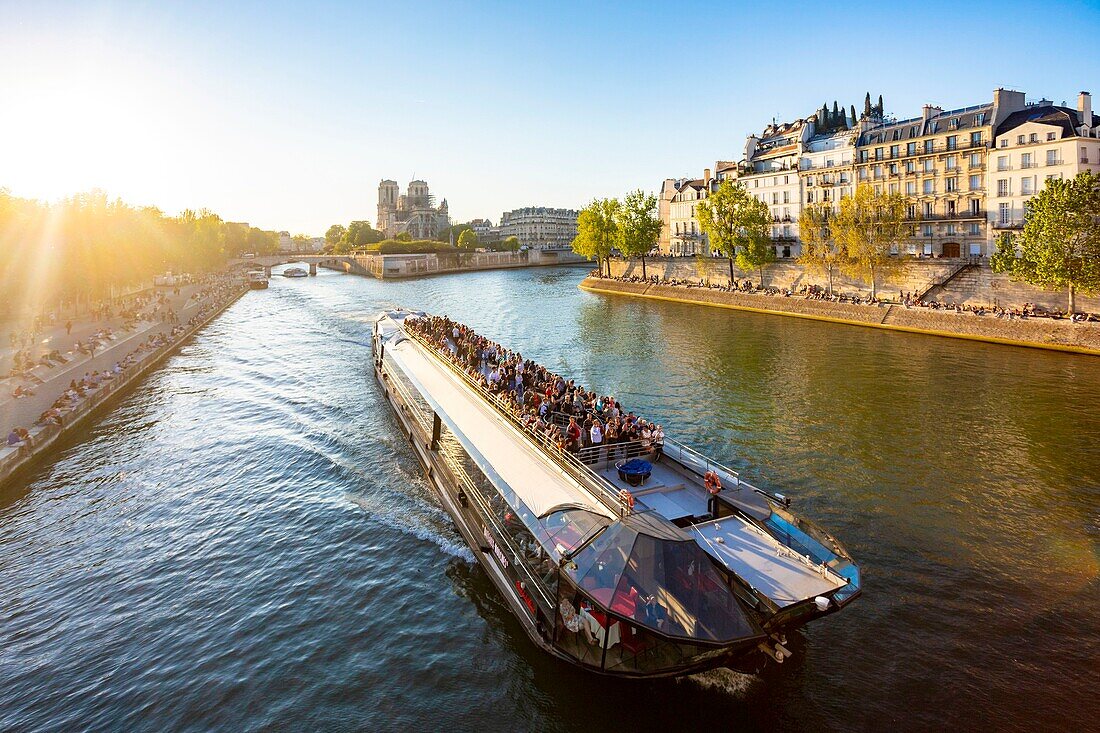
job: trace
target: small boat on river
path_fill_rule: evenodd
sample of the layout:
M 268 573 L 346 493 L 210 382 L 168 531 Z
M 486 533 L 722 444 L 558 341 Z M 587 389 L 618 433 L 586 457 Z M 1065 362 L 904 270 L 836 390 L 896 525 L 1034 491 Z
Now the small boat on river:
M 247 274 L 247 281 L 251 289 L 267 289 L 269 284 L 265 271 L 261 269 L 259 270 L 250 270 Z
M 298 267 L 291 267 L 286 269 L 282 272 L 282 276 L 288 278 L 299 278 L 308 277 L 308 273 L 305 269 Z
M 596 673 L 626 677 L 668 677 L 722 666 L 755 673 L 768 661 L 782 662 L 791 655 L 786 636 L 810 621 L 843 609 L 862 593 L 859 566 L 827 531 L 791 512 L 789 498 L 751 486 L 733 470 L 669 438 L 645 432 L 646 438 L 580 447 L 573 419 L 584 417 L 563 394 L 589 394 L 558 377 L 542 392 L 542 384 L 520 385 L 548 372 L 487 341 L 472 349 L 469 329 L 419 312 L 397 309 L 379 315 L 372 338 L 375 376 L 446 511 L 532 641 L 549 654 Z M 502 388 L 502 368 L 513 378 L 524 364 L 511 392 Z M 535 404 L 564 405 L 573 414 L 551 413 Z

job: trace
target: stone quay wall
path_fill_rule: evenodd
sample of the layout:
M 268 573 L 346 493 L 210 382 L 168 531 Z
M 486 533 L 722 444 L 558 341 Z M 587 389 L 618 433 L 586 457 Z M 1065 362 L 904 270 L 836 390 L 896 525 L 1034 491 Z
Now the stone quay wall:
M 105 402 L 131 388 L 166 357 L 175 351 L 242 296 L 250 290 L 243 284 L 239 290 L 199 323 L 186 331 L 177 339 L 142 356 L 139 362 L 124 370 L 118 379 L 103 384 L 91 391 L 78 406 L 61 417 L 61 425 L 36 426 L 30 430 L 30 439 L 26 444 L 16 447 L 0 446 L 0 486 L 44 453 L 58 440 L 98 411 Z
M 579 286 L 591 292 L 629 296 L 789 316 L 883 329 L 984 341 L 1009 345 L 1034 347 L 1088 354 L 1100 355 L 1100 324 L 1038 318 L 1008 320 L 989 314 L 981 316 L 968 312 L 940 311 L 887 303 L 871 305 L 807 299 L 803 297 L 734 292 L 707 287 L 678 285 L 656 285 L 589 276 Z
M 944 285 L 933 289 L 924 299 L 935 302 L 1014 309 L 1029 303 L 1048 310 L 1067 310 L 1067 294 L 1065 290 L 1048 290 L 1012 280 L 1008 276 L 994 273 L 986 262 L 971 267 L 957 275 Z M 889 281 L 878 283 L 877 292 L 880 298 L 898 300 L 901 293 L 919 293 L 950 275 L 965 261 L 946 259 L 910 259 L 902 262 Z M 646 274 L 650 277 L 657 275 L 660 279 L 724 285 L 729 282 L 729 261 L 724 258 L 702 257 L 682 257 L 678 258 L 646 258 Z M 780 261 L 764 267 L 763 285 L 798 292 L 805 284 L 828 288 L 828 278 L 824 275 L 810 271 L 793 261 Z M 833 291 L 849 295 L 867 296 L 871 291 L 869 281 L 837 272 L 833 279 Z M 616 277 L 642 277 L 642 268 L 640 260 L 611 259 L 611 274 Z M 1077 311 L 1100 313 L 1100 297 L 1077 294 Z M 742 271 L 734 265 L 735 279 L 759 283 L 759 273 Z

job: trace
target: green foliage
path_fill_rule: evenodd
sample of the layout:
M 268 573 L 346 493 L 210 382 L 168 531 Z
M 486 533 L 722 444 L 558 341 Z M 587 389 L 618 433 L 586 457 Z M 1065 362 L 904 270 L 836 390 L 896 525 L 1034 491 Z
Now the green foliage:
M 364 247 L 370 244 L 381 242 L 384 238 L 383 233 L 372 228 L 369 222 L 365 221 L 351 221 L 345 231 L 342 241 L 345 243 L 347 250 Z
M 1095 292 L 1100 290 L 1100 176 L 1085 171 L 1071 180 L 1048 179 L 1043 190 L 1027 202 L 1023 232 L 1015 238 L 1003 237 L 991 263 L 996 271 L 1010 273 L 1014 278 L 1045 287 L 1067 288 L 1069 312 L 1075 309 L 1074 295 L 1076 290 Z
M 727 178 L 722 181 L 717 190 L 696 205 L 695 216 L 702 230 L 707 236 L 711 246 L 730 259 L 730 279 L 733 279 L 733 260 L 737 260 L 738 266 L 746 270 L 760 269 L 762 281 L 762 267 L 775 259 L 774 248 L 769 237 L 772 218 L 768 207 L 753 195 L 741 184 Z
M 596 259 L 598 263 L 609 258 L 619 239 L 617 222 L 620 205 L 618 199 L 594 199 L 578 215 L 578 233 L 571 244 L 574 252 L 589 259 Z
M 435 237 L 438 241 L 450 243 L 453 242 L 457 243 L 459 240 L 463 231 L 472 230 L 471 224 L 466 223 L 461 224 L 456 224 L 446 228 L 442 229 L 440 233 Z
M 832 293 L 832 284 L 835 271 L 841 266 L 844 254 L 838 247 L 831 228 L 832 210 L 828 204 L 812 204 L 803 208 L 799 218 L 799 229 L 801 244 L 801 252 L 798 262 L 810 271 L 827 275 L 829 282 L 828 292 Z
M 629 193 L 625 196 L 616 216 L 618 235 L 618 247 L 625 257 L 641 257 L 643 277 L 646 277 L 645 257 L 656 245 L 663 225 L 658 214 L 656 197 L 652 194 L 646 194 L 641 188 Z
M 395 236 L 395 240 L 401 242 L 412 242 L 412 235 L 408 232 L 400 232 Z
M 466 229 L 461 232 L 457 244 L 460 249 L 471 250 L 476 249 L 479 245 L 477 234 L 471 229 Z
M 873 297 L 876 293 L 876 278 L 881 275 L 889 276 L 898 263 L 898 258 L 891 255 L 891 248 L 912 235 L 912 226 L 905 221 L 906 200 L 901 194 L 876 194 L 868 183 L 857 186 L 854 196 L 842 198 L 832 224 L 833 237 L 845 255 L 840 262 L 841 268 L 857 274 L 869 273 Z
M 520 249 L 520 243 L 517 237 L 513 236 L 509 236 L 500 243 L 499 248 L 503 251 L 510 251 L 515 252 Z
M 443 254 L 457 251 L 448 244 L 432 240 L 411 240 L 391 239 L 370 245 L 367 250 L 383 254 L 419 254 L 434 253 Z
M 35 307 L 62 298 L 109 296 L 111 289 L 147 281 L 166 271 L 196 273 L 224 267 L 227 259 L 248 251 L 263 254 L 277 250 L 277 235 L 240 224 L 228 224 L 208 210 L 188 210 L 173 218 L 152 207 L 134 207 L 96 190 L 51 204 L 17 197 L 0 188 L 0 288 L 5 306 Z
M 347 229 L 345 226 L 338 224 L 332 224 L 326 232 L 325 237 L 326 243 L 334 247 L 339 242 L 344 239 Z

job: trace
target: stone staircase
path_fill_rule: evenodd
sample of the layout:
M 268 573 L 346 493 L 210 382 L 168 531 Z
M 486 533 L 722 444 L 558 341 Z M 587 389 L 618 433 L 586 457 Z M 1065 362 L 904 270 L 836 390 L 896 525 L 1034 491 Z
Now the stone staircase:
M 945 276 L 941 277 L 937 277 L 930 281 L 925 288 L 917 293 L 916 300 L 925 300 L 932 296 L 938 295 L 946 290 L 946 286 L 959 278 L 964 276 L 964 273 L 976 272 L 979 266 L 975 263 L 970 261 L 965 261 L 958 265 Z

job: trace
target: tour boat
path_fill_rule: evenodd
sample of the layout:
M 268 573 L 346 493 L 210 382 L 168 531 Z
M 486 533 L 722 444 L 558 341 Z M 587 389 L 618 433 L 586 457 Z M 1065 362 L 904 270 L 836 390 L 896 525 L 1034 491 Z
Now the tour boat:
M 268 288 L 268 279 L 264 270 L 250 270 L 247 275 L 248 284 L 251 289 L 264 289 Z
M 282 277 L 293 278 L 308 277 L 308 273 L 305 269 L 297 267 L 286 268 L 282 273 Z
M 426 313 L 397 309 L 384 312 L 376 319 L 372 342 L 375 376 L 444 508 L 531 640 L 551 655 L 597 673 L 625 677 L 668 677 L 722 666 L 755 673 L 769 660 L 781 662 L 791 655 L 786 636 L 807 622 L 843 609 L 862 593 L 859 567 L 836 539 L 815 524 L 792 513 L 789 498 L 752 487 L 734 471 L 667 437 L 660 448 L 641 441 L 566 451 L 528 429 L 508 405 L 452 360 L 453 343 L 435 344 L 405 324 L 411 319 L 428 318 Z M 554 422 L 564 424 L 569 417 L 557 415 Z

